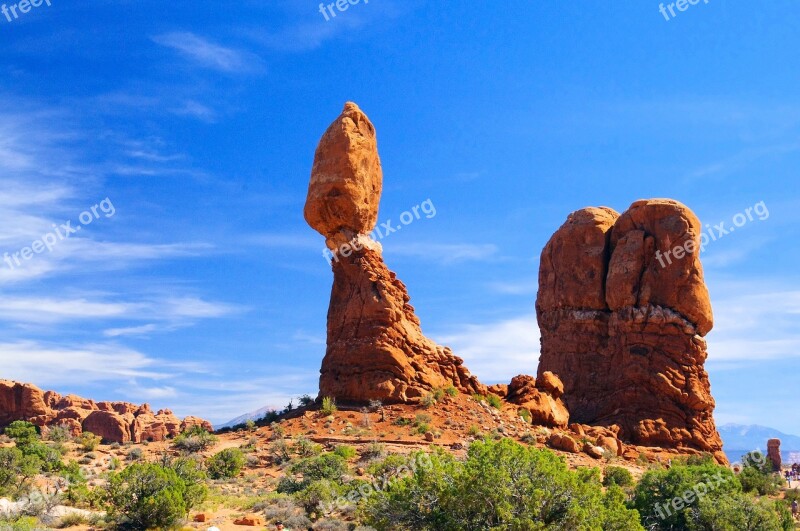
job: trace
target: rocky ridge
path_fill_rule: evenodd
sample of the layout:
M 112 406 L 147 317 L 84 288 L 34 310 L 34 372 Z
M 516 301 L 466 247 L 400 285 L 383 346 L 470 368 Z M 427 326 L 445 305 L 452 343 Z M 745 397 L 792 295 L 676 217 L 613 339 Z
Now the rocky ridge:
M 200 425 L 209 431 L 213 429 L 209 422 L 195 417 L 177 418 L 168 408 L 153 413 L 148 404 L 138 405 L 126 402 L 97 402 L 74 395 L 63 396 L 53 391 L 44 391 L 33 385 L 0 379 L 0 429 L 17 420 L 29 421 L 47 431 L 49 427 L 61 426 L 66 427 L 74 437 L 84 432 L 90 432 L 101 437 L 106 442 L 125 443 L 129 442 L 160 441 L 173 437 L 191 426 Z

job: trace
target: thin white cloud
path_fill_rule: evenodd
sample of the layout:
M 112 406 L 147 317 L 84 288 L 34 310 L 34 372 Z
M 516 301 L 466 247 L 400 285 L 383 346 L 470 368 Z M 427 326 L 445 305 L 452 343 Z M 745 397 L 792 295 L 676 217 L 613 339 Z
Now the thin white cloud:
M 384 245 L 384 254 L 408 257 L 425 260 L 447 265 L 461 262 L 476 261 L 484 261 L 496 258 L 498 247 L 493 244 L 452 244 L 430 243 L 411 243 L 413 244 Z
M 229 73 L 243 73 L 261 70 L 261 61 L 257 57 L 250 53 L 222 46 L 214 43 L 191 32 L 171 32 L 152 37 L 153 42 L 166 47 L 172 48 L 188 59 L 206 68 Z
M 507 383 L 515 376 L 521 374 L 536 374 L 540 349 L 538 324 L 534 313 L 509 319 L 483 324 L 469 324 L 456 327 L 453 331 L 435 336 L 436 341 L 441 344 L 450 346 L 455 354 L 463 358 L 468 369 L 483 382 L 494 383 Z
M 3 378 L 24 382 L 34 382 L 37 386 L 45 388 L 100 382 L 113 382 L 121 379 L 138 378 L 154 380 L 162 380 L 174 377 L 176 373 L 187 369 L 177 364 L 157 360 L 135 350 L 123 346 L 106 344 L 78 346 L 80 347 L 54 346 L 34 341 L 0 342 L 0 364 L 3 368 Z
M 48 324 L 82 320 L 102 321 L 113 320 L 157 320 L 172 326 L 189 324 L 198 319 L 220 318 L 241 311 L 239 307 L 222 303 L 205 301 L 195 297 L 170 297 L 131 302 L 124 302 L 104 300 L 90 300 L 86 297 L 68 298 L 39 297 L 35 296 L 27 297 L 6 296 L 0 299 L 0 321 L 15 323 Z M 129 335 L 136 332 L 146 332 L 156 330 L 133 327 L 112 329 L 105 334 L 109 336 Z
M 715 327 L 708 336 L 709 352 L 708 364 L 717 369 L 735 369 L 769 360 L 791 359 L 800 356 L 800 332 L 797 325 L 800 312 L 800 289 L 794 289 L 788 282 L 782 287 L 757 281 L 746 283 L 711 285 L 712 301 L 715 317 Z M 725 294 L 715 298 L 714 293 Z

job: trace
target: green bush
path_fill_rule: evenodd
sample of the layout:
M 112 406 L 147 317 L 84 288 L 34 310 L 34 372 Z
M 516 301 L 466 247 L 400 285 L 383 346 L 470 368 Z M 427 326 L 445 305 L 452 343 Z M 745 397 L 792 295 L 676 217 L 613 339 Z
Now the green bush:
M 791 515 L 788 510 L 777 502 L 766 499 L 758 500 L 744 493 L 734 493 L 728 496 L 706 497 L 698 501 L 698 511 L 690 511 L 686 529 L 693 531 L 733 530 L 738 531 L 778 531 L 783 530 L 790 531 L 795 529 Z
M 7 426 L 4 431 L 4 434 L 13 440 L 17 446 L 22 446 L 30 444 L 40 439 L 38 429 L 32 423 L 24 421 L 14 421 Z
M 347 471 L 347 466 L 344 459 L 340 456 L 332 453 L 326 453 L 315 457 L 304 459 L 292 465 L 291 472 L 295 474 L 302 474 L 305 481 L 312 481 L 324 479 L 339 482 Z
M 738 478 L 744 492 L 754 492 L 760 495 L 772 495 L 776 494 L 783 483 L 783 479 L 772 471 L 772 464 L 764 455 L 757 451 L 745 455 L 742 460 L 743 468 Z
M 174 469 L 154 463 L 134 463 L 121 472 L 112 474 L 109 478 L 107 486 L 107 510 L 109 518 L 121 528 L 128 529 L 143 530 L 157 527 L 167 529 L 174 527 L 187 515 L 191 507 L 187 484 Z
M 188 453 L 195 453 L 206 450 L 217 443 L 217 438 L 206 430 L 200 426 L 193 426 L 177 436 L 172 444 L 178 449 Z
M 622 467 L 610 466 L 605 469 L 603 484 L 604 486 L 608 487 L 612 485 L 616 485 L 622 487 L 626 487 L 632 485 L 634 482 L 634 478 L 630 471 Z
M 701 510 L 698 502 L 700 498 L 714 501 L 733 496 L 741 492 L 741 486 L 732 471 L 725 467 L 721 467 L 710 461 L 705 461 L 701 464 L 683 464 L 674 462 L 668 470 L 651 470 L 646 472 L 634 489 L 632 507 L 637 509 L 648 529 L 659 530 L 688 529 L 692 515 Z
M 313 442 L 304 436 L 298 436 L 292 448 L 300 457 L 310 457 L 318 455 L 322 452 L 322 446 Z
M 245 464 L 245 457 L 242 451 L 237 448 L 229 448 L 221 451 L 208 459 L 207 466 L 209 476 L 213 479 L 232 478 L 238 475 L 241 471 Z
M 325 416 L 329 416 L 334 414 L 338 409 L 334 399 L 330 397 L 324 397 L 322 401 L 321 413 Z
M 203 468 L 202 462 L 191 457 L 178 457 L 167 462 L 166 466 L 174 471 L 177 475 L 184 483 L 186 487 L 184 498 L 189 508 L 197 506 L 207 498 L 208 493 L 208 489 L 205 483 L 207 475 Z
M 459 393 L 458 389 L 455 386 L 451 385 L 445 389 L 445 392 L 448 396 L 453 397 L 457 396 Z
M 342 491 L 341 487 L 333 481 L 326 479 L 322 479 L 311 482 L 301 490 L 295 493 L 294 497 L 301 506 L 309 513 L 316 511 L 324 504 L 329 504 L 339 497 Z
M 625 507 L 623 494 L 614 486 L 607 495 L 603 493 L 598 472 L 571 472 L 563 460 L 550 451 L 528 448 L 508 439 L 500 441 L 478 441 L 471 445 L 465 463 L 442 450 L 430 455 L 429 466 L 418 466 L 412 475 L 398 478 L 366 499 L 361 509 L 361 515 L 367 524 L 379 530 L 410 529 L 451 531 L 473 529 L 519 530 L 538 529 L 612 529 L 620 531 L 642 530 L 637 512 Z
M 85 431 L 81 435 L 78 442 L 84 451 L 90 452 L 95 450 L 100 443 L 102 439 L 91 432 Z
M 352 459 L 357 455 L 357 451 L 354 447 L 347 445 L 338 445 L 334 450 L 334 454 L 339 456 L 346 460 Z
M 490 394 L 485 398 L 487 399 L 487 403 L 492 407 L 496 409 L 500 409 L 502 405 L 502 399 L 496 395 L 492 394 Z
M 19 448 L 13 447 L 0 448 L 0 496 L 4 496 L 8 495 L 15 496 L 23 493 L 27 491 L 36 475 L 40 473 L 43 465 L 40 459 L 34 455 L 25 455 Z

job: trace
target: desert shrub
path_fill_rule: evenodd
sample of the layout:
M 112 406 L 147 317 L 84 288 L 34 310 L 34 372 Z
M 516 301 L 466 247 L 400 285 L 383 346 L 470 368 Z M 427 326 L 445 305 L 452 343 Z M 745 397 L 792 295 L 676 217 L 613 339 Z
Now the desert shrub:
M 502 405 L 502 399 L 496 395 L 493 394 L 489 394 L 486 399 L 488 404 L 492 407 L 496 409 L 500 409 Z
M 168 529 L 177 525 L 188 513 L 191 508 L 190 501 L 187 497 L 187 485 L 174 469 L 154 463 L 134 463 L 121 472 L 112 474 L 109 478 L 107 486 L 107 511 L 109 517 L 119 528 L 141 530 L 157 527 Z
M 617 485 L 621 487 L 625 487 L 633 485 L 634 479 L 630 471 L 622 467 L 610 466 L 605 469 L 603 481 L 603 485 L 607 487 L 613 485 Z
M 757 451 L 746 454 L 742 459 L 743 471 L 737 476 L 744 492 L 754 492 L 760 495 L 775 495 L 783 483 L 783 479 L 772 471 L 772 464 L 764 455 Z
M 524 408 L 521 408 L 518 412 L 520 417 L 527 423 L 531 423 L 531 413 L 528 409 Z
M 279 465 L 286 462 L 290 461 L 291 457 L 289 452 L 289 448 L 284 439 L 276 439 L 268 446 L 269 453 L 274 463 Z
M 27 491 L 34 477 L 42 471 L 42 463 L 40 459 L 33 455 L 25 455 L 19 448 L 13 447 L 0 448 L 0 496 L 10 495 L 15 496 Z
M 71 433 L 68 427 L 61 425 L 49 427 L 49 430 L 47 434 L 47 438 L 49 441 L 61 443 L 66 442 L 72 439 Z
M 173 446 L 182 451 L 189 453 L 194 453 L 206 450 L 217 443 L 217 438 L 206 430 L 200 426 L 194 426 L 179 434 L 173 441 Z
M 584 473 L 571 472 L 563 461 L 550 451 L 528 448 L 508 439 L 499 442 L 479 441 L 471 445 L 465 462 L 441 450 L 430 455 L 429 466 L 419 467 L 409 476 L 398 478 L 366 499 L 361 509 L 361 515 L 367 524 L 379 529 L 411 529 L 453 531 L 467 529 L 589 529 L 642 530 L 636 511 L 627 509 L 619 489 L 611 488 L 609 494 L 604 494 L 596 472 Z
M 303 407 L 307 407 L 313 404 L 314 400 L 310 395 L 306 394 L 299 398 L 299 404 Z
M 358 454 L 355 448 L 351 446 L 342 444 L 344 445 L 338 445 L 334 450 L 334 454 L 339 456 L 346 460 L 354 458 Z
M 424 395 L 421 400 L 421 404 L 425 409 L 430 408 L 436 404 L 437 400 L 434 395 L 435 394 L 429 393 L 425 395 Z
M 243 452 L 237 448 L 229 448 L 223 450 L 211 457 L 207 461 L 207 467 L 209 476 L 213 479 L 231 478 L 237 476 L 241 471 L 245 464 L 245 458 Z
M 457 388 L 451 384 L 447 387 L 444 391 L 447 396 L 453 397 L 458 396 L 459 392 Z
M 312 481 L 325 479 L 337 482 L 341 482 L 342 478 L 347 471 L 347 466 L 344 459 L 340 456 L 332 453 L 325 453 L 318 456 L 304 459 L 292 465 L 291 472 L 295 474 L 302 474 L 305 481 Z
M 303 510 L 298 507 L 293 497 L 282 494 L 270 494 L 264 499 L 256 503 L 252 510 L 256 512 L 263 512 L 267 521 L 274 522 L 280 521 L 289 529 L 306 529 L 310 528 L 312 524 L 305 514 Z
M 0 530 L 5 531 L 37 531 L 42 528 L 38 521 L 35 517 L 27 516 L 21 516 L 14 518 L 8 518 L 8 519 L 0 517 Z
M 295 493 L 294 496 L 298 503 L 309 513 L 316 511 L 324 504 L 329 504 L 340 496 L 342 489 L 339 485 L 332 481 L 327 479 L 312 481 L 301 490 Z
M 250 432 L 255 431 L 256 427 L 256 422 L 252 419 L 248 419 L 245 423 L 245 429 Z
M 383 457 L 386 453 L 386 449 L 384 445 L 380 443 L 376 442 L 369 443 L 362 451 L 361 457 L 366 460 L 374 459 Z
M 126 457 L 127 461 L 140 461 L 143 457 L 143 450 L 137 447 L 133 447 L 128 453 Z
M 324 518 L 316 522 L 315 522 L 312 528 L 311 527 L 312 531 L 349 531 L 350 527 L 348 523 L 343 521 L 331 518 Z
M 697 511 L 689 511 L 686 530 L 695 531 L 731 530 L 742 531 L 778 531 L 783 530 L 790 531 L 795 529 L 790 512 L 778 502 L 766 499 L 759 500 L 744 493 L 734 493 L 728 496 L 714 497 L 706 497 L 699 500 Z
M 78 440 L 79 444 L 84 451 L 89 452 L 96 450 L 102 439 L 98 436 L 88 431 L 84 431 Z
M 474 424 L 471 424 L 467 432 L 469 436 L 471 436 L 476 437 L 480 435 L 481 431 L 480 432 L 480 427 Z
M 300 435 L 295 441 L 293 449 L 300 457 L 310 457 L 318 455 L 322 452 L 322 446 L 313 442 L 307 438 Z
M 184 483 L 186 487 L 184 498 L 189 508 L 194 507 L 205 501 L 208 495 L 208 489 L 205 483 L 207 475 L 200 460 L 190 457 L 178 457 L 167 462 L 165 466 L 173 470 Z
M 338 407 L 337 407 L 334 399 L 330 397 L 323 397 L 322 402 L 321 413 L 326 416 L 329 416 L 333 414 L 338 411 Z
M 638 510 L 646 527 L 655 530 L 688 529 L 691 514 L 699 512 L 698 497 L 702 493 L 702 498 L 712 500 L 715 504 L 718 499 L 729 497 L 741 492 L 741 486 L 732 471 L 725 467 L 721 467 L 710 461 L 700 464 L 687 465 L 674 462 L 669 469 L 650 470 L 644 474 L 634 490 L 632 506 Z
M 89 519 L 82 513 L 77 512 L 73 512 L 62 516 L 58 522 L 57 528 L 61 529 L 92 524 Z

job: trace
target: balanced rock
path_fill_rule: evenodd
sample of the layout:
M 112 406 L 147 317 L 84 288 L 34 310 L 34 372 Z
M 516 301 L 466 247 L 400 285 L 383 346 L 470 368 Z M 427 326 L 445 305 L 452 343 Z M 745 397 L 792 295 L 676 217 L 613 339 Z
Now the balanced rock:
M 644 446 L 654 446 L 714 454 L 718 461 L 726 462 L 713 418 L 714 403 L 704 365 L 707 355 L 704 337 L 713 325 L 712 313 L 699 256 L 701 223 L 686 206 L 670 199 L 638 200 L 622 216 L 607 208 L 587 208 L 573 213 L 549 241 L 541 255 L 537 315 L 541 332 L 540 378 L 548 371 L 558 375 L 565 385 L 563 399 L 574 423 L 618 427 L 620 439 Z
M 161 410 L 154 416 L 148 404 L 138 405 L 126 402 L 97 402 L 74 395 L 62 396 L 52 391 L 44 392 L 34 385 L 4 380 L 0 380 L 0 429 L 17 420 L 29 421 L 45 430 L 50 427 L 65 426 L 73 436 L 78 436 L 85 431 L 99 436 L 106 442 L 120 443 L 150 441 L 161 441 L 175 436 L 188 427 L 198 425 L 209 431 L 213 429 L 209 422 L 195 417 L 188 417 L 181 422 L 170 410 Z
M 424 336 L 405 286 L 384 264 L 381 246 L 368 235 L 376 225 L 382 184 L 382 174 L 374 125 L 354 103 L 347 103 L 342 113 L 325 132 L 316 151 L 304 214 L 310 226 L 325 236 L 327 246 L 332 252 L 333 285 L 328 315 L 326 354 L 322 363 L 319 395 L 347 402 L 364 402 L 372 400 L 394 403 L 417 401 L 432 390 L 452 385 L 464 393 L 487 393 L 485 389 L 449 349 L 436 344 Z

